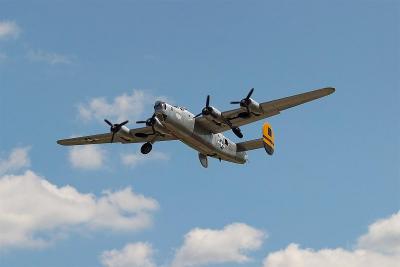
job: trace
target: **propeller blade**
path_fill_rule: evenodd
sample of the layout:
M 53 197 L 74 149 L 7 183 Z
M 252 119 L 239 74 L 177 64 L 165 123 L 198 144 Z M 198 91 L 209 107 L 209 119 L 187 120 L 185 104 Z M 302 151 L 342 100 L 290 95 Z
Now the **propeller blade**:
M 146 123 L 146 121 L 136 121 L 137 125 L 138 124 Z
M 119 124 L 119 126 L 123 126 L 127 124 L 129 121 L 127 120 Z
M 254 92 L 254 88 L 252 88 L 249 92 L 246 98 L 247 99 L 249 99 L 253 93 Z
M 239 127 L 231 127 L 232 130 L 235 135 L 240 138 L 243 138 L 243 135 Z
M 240 128 L 238 127 L 233 126 L 233 124 L 228 119 L 224 118 L 225 123 L 229 126 L 235 135 L 240 138 L 243 138 L 243 134 L 241 132 Z
M 210 95 L 208 95 L 206 101 L 206 107 L 209 107 L 210 97 Z
M 231 101 L 230 104 L 240 104 L 242 102 L 238 101 Z
M 200 113 L 198 114 L 193 118 L 196 118 L 202 115 L 202 113 Z
M 113 125 L 111 122 L 106 119 L 104 119 L 105 122 L 112 127 Z
M 111 142 L 112 144 L 114 140 L 115 132 L 113 132 L 111 140 Z

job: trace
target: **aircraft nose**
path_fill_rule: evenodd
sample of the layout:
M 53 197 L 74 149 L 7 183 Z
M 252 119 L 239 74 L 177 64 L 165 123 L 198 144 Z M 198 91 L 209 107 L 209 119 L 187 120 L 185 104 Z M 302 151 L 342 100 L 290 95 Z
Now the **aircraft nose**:
M 162 114 L 166 107 L 165 103 L 161 101 L 156 101 L 154 107 L 155 113 L 158 114 Z

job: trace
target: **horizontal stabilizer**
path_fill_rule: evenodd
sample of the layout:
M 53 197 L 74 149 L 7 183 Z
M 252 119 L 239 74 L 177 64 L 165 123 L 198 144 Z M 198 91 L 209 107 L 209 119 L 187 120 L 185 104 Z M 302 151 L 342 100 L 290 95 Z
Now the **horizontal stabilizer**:
M 240 152 L 252 150 L 262 148 L 264 147 L 263 138 L 259 138 L 261 139 L 256 139 L 243 142 L 239 143 L 237 143 L 237 152 Z

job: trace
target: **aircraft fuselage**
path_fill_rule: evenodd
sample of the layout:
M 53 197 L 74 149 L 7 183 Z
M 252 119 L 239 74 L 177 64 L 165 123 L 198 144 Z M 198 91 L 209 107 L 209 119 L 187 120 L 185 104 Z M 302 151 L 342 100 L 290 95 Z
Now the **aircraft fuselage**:
M 162 126 L 172 135 L 187 145 L 198 151 L 201 154 L 223 160 L 242 164 L 247 161 L 247 156 L 246 152 L 237 152 L 236 143 L 232 141 L 221 133 L 215 134 L 201 127 L 197 124 L 195 122 L 194 114 L 183 108 L 170 105 L 164 102 L 156 102 L 155 107 L 155 113 Z

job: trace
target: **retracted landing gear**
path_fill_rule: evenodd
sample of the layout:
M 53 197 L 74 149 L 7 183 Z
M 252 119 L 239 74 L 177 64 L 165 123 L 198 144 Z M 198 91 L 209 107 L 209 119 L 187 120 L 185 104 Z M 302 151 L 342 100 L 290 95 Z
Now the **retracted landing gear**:
M 152 144 L 149 142 L 144 143 L 141 147 L 141 153 L 144 154 L 148 154 L 152 149 Z
M 201 165 L 205 168 L 209 167 L 208 166 L 208 160 L 206 155 L 200 153 L 198 154 Z

